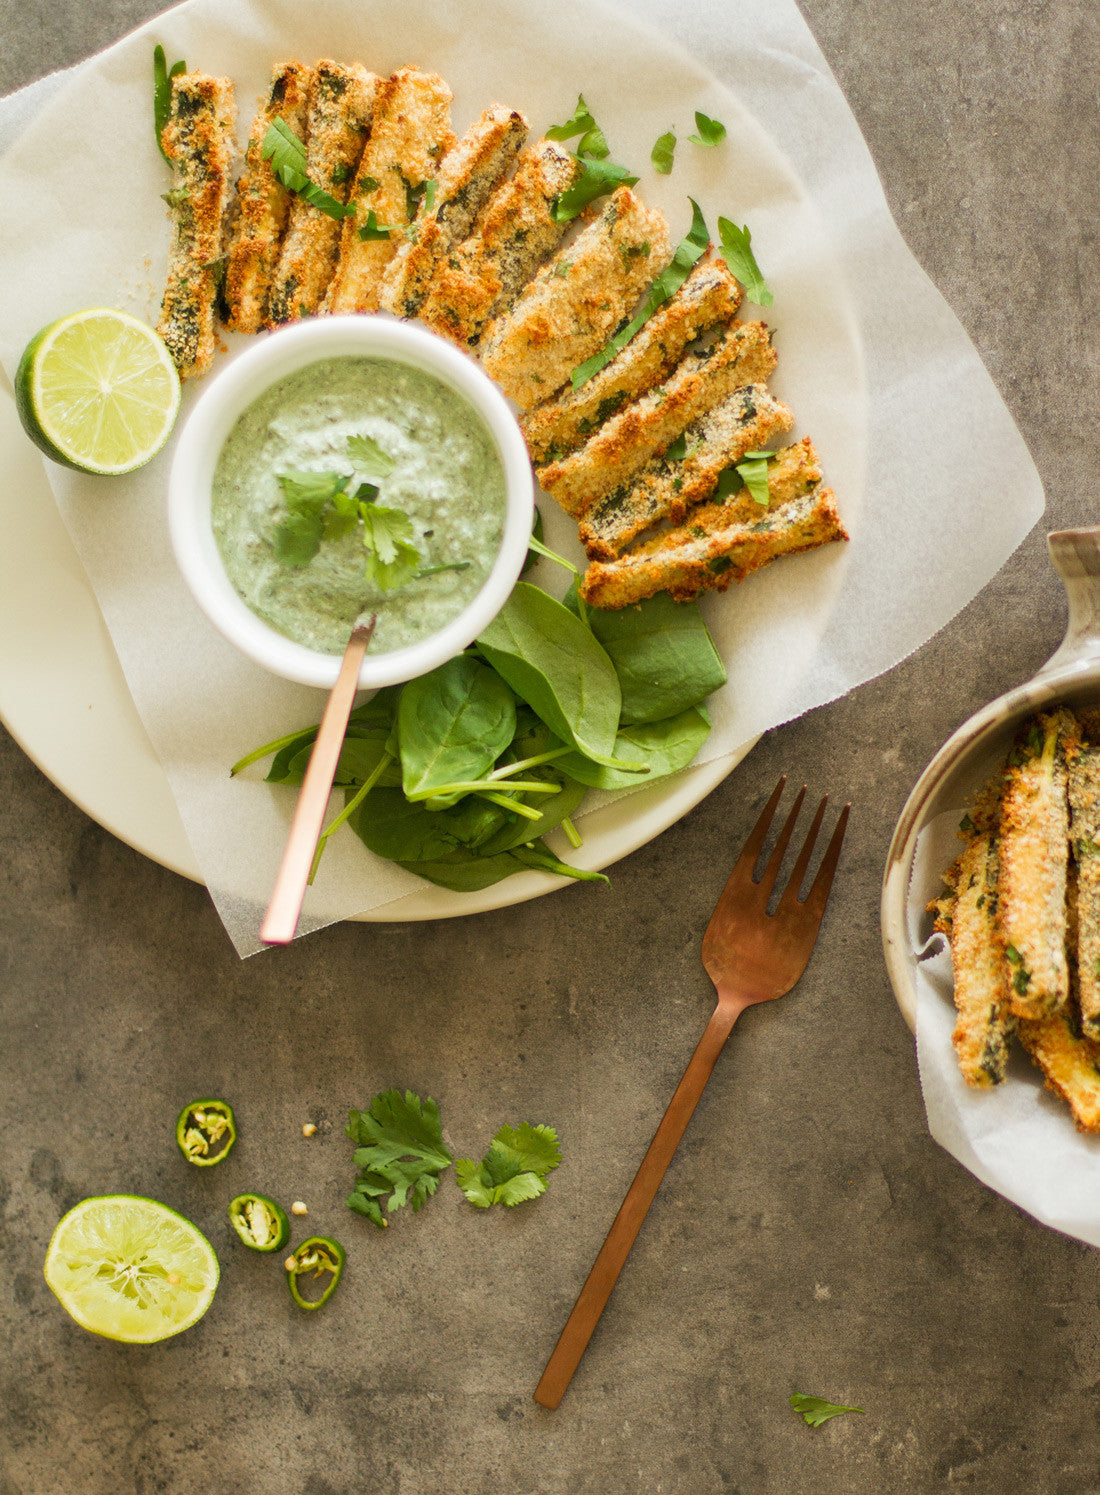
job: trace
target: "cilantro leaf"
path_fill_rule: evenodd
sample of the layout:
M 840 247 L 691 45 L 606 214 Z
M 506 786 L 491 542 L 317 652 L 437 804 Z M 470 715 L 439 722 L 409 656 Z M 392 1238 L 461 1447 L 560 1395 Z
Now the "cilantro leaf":
M 556 198 L 551 207 L 551 216 L 555 222 L 567 223 L 573 220 L 592 202 L 621 185 L 633 186 L 638 180 L 637 176 L 631 174 L 627 168 L 611 161 L 583 157 L 575 155 L 582 169 L 574 183 Z
M 860 1407 L 836 1405 L 818 1397 L 795 1393 L 788 1399 L 793 1409 L 802 1415 L 808 1426 L 816 1427 L 836 1416 L 856 1412 L 862 1413 L 864 1409 Z
M 358 229 L 358 238 L 365 242 L 388 239 L 392 233 L 398 231 L 398 226 L 387 226 L 379 223 L 374 209 L 368 209 L 366 223 Z
M 393 472 L 395 465 L 394 459 L 382 449 L 376 440 L 368 435 L 364 436 L 354 435 L 348 438 L 347 447 L 348 454 L 356 468 L 370 476 L 385 478 Z
M 750 301 L 760 306 L 771 306 L 774 301 L 773 294 L 767 286 L 751 248 L 751 234 L 747 226 L 740 228 L 726 218 L 719 217 L 718 225 L 721 241 L 719 252 L 732 272 L 742 284 Z
M 177 76 L 186 71 L 186 62 L 182 60 L 175 61 L 168 69 L 164 48 L 159 43 L 154 47 L 153 60 L 154 82 L 154 121 L 157 146 L 166 161 L 170 160 L 164 149 L 162 138 L 162 132 L 169 119 L 171 110 L 171 82 Z
M 693 211 L 692 223 L 688 233 L 677 247 L 671 262 L 653 282 L 639 310 L 632 319 L 617 331 L 605 347 L 575 369 L 571 375 L 572 388 L 577 389 L 602 368 L 632 339 L 653 313 L 680 288 L 709 244 L 709 233 L 701 210 L 696 202 L 689 198 Z
M 364 525 L 364 543 L 368 551 L 366 571 L 367 579 L 382 590 L 391 590 L 412 579 L 420 567 L 421 555 L 413 541 L 414 529 L 408 516 L 400 510 L 362 502 L 359 513 Z
M 659 136 L 651 151 L 651 161 L 656 170 L 662 174 L 670 174 L 673 166 L 675 149 L 677 141 L 675 133 L 671 130 Z
M 550 127 L 545 133 L 546 138 L 557 141 L 566 141 L 580 135 L 576 155 L 592 159 L 604 160 L 610 154 L 604 134 L 596 122 L 582 96 L 578 94 L 578 101 L 573 116 L 563 124 Z
M 354 209 L 342 204 L 310 180 L 306 172 L 307 162 L 306 148 L 294 131 L 280 116 L 276 116 L 266 131 L 261 146 L 262 159 L 271 161 L 273 172 L 282 185 L 297 194 L 331 218 L 340 219 L 354 215 Z
M 346 486 L 348 479 L 337 473 L 292 470 L 277 476 L 287 503 L 288 513 L 276 526 L 273 536 L 273 549 L 279 562 L 298 568 L 305 567 L 316 555 L 325 532 L 324 507 Z
M 437 1189 L 439 1177 L 453 1160 L 443 1141 L 438 1106 L 430 1098 L 423 1102 L 412 1092 L 393 1089 L 374 1096 L 366 1112 L 350 1111 L 347 1133 L 357 1145 L 353 1160 L 361 1171 L 347 1206 L 384 1228 L 388 1222 L 383 1215 L 381 1201 L 388 1194 L 385 1206 L 388 1213 L 410 1202 L 415 1213 Z
M 487 1208 L 496 1203 L 511 1206 L 538 1197 L 546 1190 L 548 1174 L 559 1165 L 561 1159 L 555 1130 L 548 1126 L 523 1123 L 517 1128 L 502 1126 L 496 1134 L 484 1158 L 479 1164 L 470 1159 L 460 1159 L 456 1164 L 456 1177 L 469 1202 L 480 1208 Z
M 717 146 L 726 136 L 726 127 L 720 121 L 711 118 L 699 111 L 695 111 L 695 118 L 698 134 L 689 135 L 688 140 L 703 146 L 712 147 Z
M 768 461 L 775 454 L 765 451 L 750 451 L 736 465 L 736 470 L 754 501 L 765 508 L 769 507 Z

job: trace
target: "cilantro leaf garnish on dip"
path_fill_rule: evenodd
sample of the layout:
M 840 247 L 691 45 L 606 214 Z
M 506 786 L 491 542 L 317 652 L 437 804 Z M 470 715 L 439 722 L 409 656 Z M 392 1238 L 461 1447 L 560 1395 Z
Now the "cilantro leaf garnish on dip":
M 463 610 L 479 592 L 500 548 L 505 514 L 505 477 L 491 434 L 464 398 L 432 375 L 403 363 L 379 358 L 339 356 L 319 360 L 284 377 L 261 394 L 237 420 L 219 456 L 213 483 L 212 518 L 215 539 L 231 583 L 248 606 L 271 627 L 309 648 L 340 654 L 355 619 L 367 608 L 379 614 L 373 647 L 381 653 L 399 649 L 436 633 Z

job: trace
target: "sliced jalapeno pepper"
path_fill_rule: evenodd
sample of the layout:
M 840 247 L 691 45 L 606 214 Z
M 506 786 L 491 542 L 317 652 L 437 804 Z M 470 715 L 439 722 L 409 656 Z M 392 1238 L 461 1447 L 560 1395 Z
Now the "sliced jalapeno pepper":
M 322 1237 L 311 1237 L 298 1246 L 285 1263 L 290 1293 L 296 1304 L 305 1310 L 315 1310 L 327 1301 L 336 1288 L 344 1265 L 345 1253 L 340 1244 L 334 1240 Z M 305 1278 L 313 1279 L 310 1285 L 316 1296 L 304 1297 L 298 1283 Z M 316 1282 L 326 1274 L 329 1278 L 322 1285 Z
M 268 1197 L 256 1194 L 243 1194 L 233 1199 L 228 1208 L 229 1219 L 240 1240 L 251 1249 L 263 1252 L 272 1252 L 286 1245 L 290 1234 L 289 1220 L 282 1208 Z
M 177 1121 L 176 1138 L 180 1149 L 187 1161 L 198 1166 L 210 1166 L 223 1160 L 232 1148 L 236 1135 L 233 1109 L 226 1103 L 216 1099 L 201 1099 L 191 1103 L 182 1110 Z

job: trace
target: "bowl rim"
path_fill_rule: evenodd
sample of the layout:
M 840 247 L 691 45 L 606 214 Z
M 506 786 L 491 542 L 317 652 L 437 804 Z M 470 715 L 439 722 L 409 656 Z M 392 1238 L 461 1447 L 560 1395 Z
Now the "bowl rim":
M 505 511 L 501 543 L 490 571 L 477 594 L 456 617 L 431 636 L 385 654 L 366 654 L 359 675 L 359 688 L 376 688 L 416 678 L 463 651 L 501 610 L 520 574 L 527 552 L 535 504 L 533 473 L 526 445 L 508 401 L 486 373 L 464 352 L 427 329 L 383 314 L 317 317 L 267 332 L 214 375 L 187 415 L 177 442 L 168 479 L 168 518 L 170 538 L 179 568 L 199 607 L 221 634 L 255 663 L 288 680 L 329 689 L 336 681 L 342 656 L 311 649 L 283 635 L 259 618 L 232 587 L 218 551 L 210 520 L 212 478 L 221 449 L 239 415 L 274 383 L 308 364 L 332 357 L 377 357 L 403 363 L 434 376 L 465 400 L 491 436 L 504 469 Z

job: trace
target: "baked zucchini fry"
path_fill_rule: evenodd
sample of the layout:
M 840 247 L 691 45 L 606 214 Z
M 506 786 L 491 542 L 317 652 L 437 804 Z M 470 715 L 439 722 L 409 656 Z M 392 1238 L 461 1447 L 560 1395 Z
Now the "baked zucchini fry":
M 741 386 L 764 383 L 777 362 L 766 323 L 732 323 L 707 351 L 686 354 L 666 382 L 653 389 L 610 418 L 577 452 L 536 469 L 540 485 L 567 513 L 580 518 L 604 495 L 618 488 L 642 468 L 650 458 L 665 450 L 689 424 Z
M 255 117 L 249 137 L 245 170 L 238 182 L 239 217 L 229 254 L 224 291 L 227 327 L 241 333 L 257 333 L 263 325 L 271 283 L 292 203 L 292 195 L 275 176 L 271 162 L 262 158 L 262 146 L 270 125 L 280 116 L 301 140 L 306 137 L 309 93 L 314 80 L 313 69 L 294 61 L 275 66 L 268 98 Z
M 1066 946 L 1066 899 L 1068 844 L 1067 760 L 1076 755 L 1079 738 L 1077 724 L 1070 712 L 1060 709 L 1030 720 L 1019 737 L 1004 771 L 1001 807 L 1001 859 L 997 918 L 1004 945 L 1013 1012 L 1020 1017 L 1040 1019 L 1068 1005 L 1069 979 Z
M 782 555 L 796 553 L 848 538 L 838 516 L 833 491 L 819 487 L 811 493 L 769 510 L 763 518 L 750 523 L 727 519 L 723 505 L 706 506 L 714 511 L 703 524 L 695 513 L 690 522 L 658 537 L 611 562 L 593 562 L 586 571 L 579 591 L 586 604 L 614 610 L 643 600 L 661 591 L 668 591 L 676 601 L 691 601 L 705 590 L 723 590 Z
M 1003 947 L 996 921 L 998 870 L 998 849 L 996 825 L 996 799 L 987 797 L 987 814 L 975 811 L 976 819 L 964 819 L 966 847 L 945 878 L 950 896 L 930 906 L 938 914 L 934 926 L 950 938 L 957 1020 L 952 1039 L 962 1075 L 969 1086 L 988 1088 L 1004 1080 L 1009 1040 L 1017 1024 L 1010 1011 L 1010 993 L 1006 977 Z
M 166 344 L 181 378 L 198 377 L 210 366 L 216 347 L 215 332 L 218 270 L 224 247 L 226 212 L 231 198 L 236 116 L 233 87 L 231 80 L 195 72 L 179 74 L 173 81 L 169 117 L 162 132 L 162 146 L 175 171 L 175 186 L 169 197 L 174 226 L 165 287 L 157 331 Z
M 403 318 L 415 317 L 425 299 L 432 277 L 441 259 L 469 235 L 479 212 L 512 166 L 527 137 L 528 122 L 521 113 L 496 104 L 487 109 L 443 159 L 439 169 L 433 204 L 422 203 L 413 227 L 383 271 L 379 297 L 381 307 Z
M 677 461 L 665 454 L 651 459 L 638 474 L 596 502 L 580 521 L 579 534 L 590 559 L 610 559 L 618 555 L 647 528 L 663 519 L 681 523 L 694 505 L 712 496 L 723 472 L 776 436 L 790 430 L 794 422 L 791 412 L 759 384 L 736 390 L 683 432 L 686 455 Z M 809 441 L 802 446 L 786 449 L 778 473 L 779 453 L 769 472 L 769 491 L 775 479 L 783 485 L 788 498 L 809 491 L 822 477 Z M 759 517 L 760 509 L 749 499 L 739 518 Z
M 1100 1132 L 1100 1043 L 1074 1033 L 1069 1012 L 1060 1011 L 1041 1019 L 1019 1019 L 1018 1030 L 1021 1043 L 1044 1074 L 1046 1086 L 1069 1104 L 1077 1129 L 1088 1132 Z
M 673 257 L 667 221 L 661 211 L 647 208 L 629 187 L 620 187 L 609 197 L 597 218 L 538 272 L 510 309 L 487 328 L 479 345 L 483 367 L 522 411 L 529 409 L 568 382 L 573 369 L 602 347 L 618 326 L 628 318 L 642 294 Z
M 341 204 L 347 203 L 350 184 L 370 126 L 379 79 L 358 64 L 347 67 L 325 58 L 317 63 L 309 104 L 306 141 L 307 177 Z M 293 197 L 286 232 L 269 295 L 266 325 L 271 327 L 315 314 L 332 277 L 339 248 L 341 223 L 299 196 Z
M 455 141 L 450 126 L 450 105 L 454 96 L 440 76 L 406 67 L 393 74 L 378 92 L 370 134 L 358 164 L 349 203 L 355 206 L 355 215 L 343 221 L 337 269 L 324 300 L 324 310 L 337 315 L 378 311 L 383 272 L 404 239 L 404 230 L 413 223 L 428 182 L 437 178 L 441 160 Z
M 492 194 L 470 236 L 439 262 L 420 312 L 421 319 L 434 330 L 463 346 L 475 346 L 489 320 L 505 312 L 530 278 L 559 244 L 569 225 L 557 222 L 551 213 L 555 200 L 572 184 L 580 169 L 576 160 L 557 142 L 541 139 L 520 153 L 515 174 Z
M 606 366 L 576 390 L 571 389 L 534 409 L 521 422 L 533 461 L 542 464 L 559 459 L 580 446 L 606 419 L 669 375 L 689 343 L 717 325 L 732 321 L 742 298 L 741 287 L 722 260 L 701 259 L 679 290 L 650 317 L 631 341 Z
M 1075 939 L 1071 930 L 1070 949 L 1076 956 L 1077 988 L 1083 1034 L 1100 1041 L 1100 749 L 1090 745 L 1070 762 L 1068 770 L 1068 795 L 1070 810 L 1069 834 L 1075 872 L 1073 908 L 1076 915 Z

